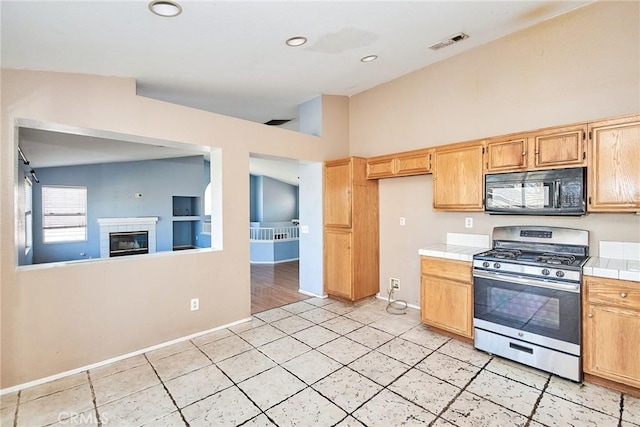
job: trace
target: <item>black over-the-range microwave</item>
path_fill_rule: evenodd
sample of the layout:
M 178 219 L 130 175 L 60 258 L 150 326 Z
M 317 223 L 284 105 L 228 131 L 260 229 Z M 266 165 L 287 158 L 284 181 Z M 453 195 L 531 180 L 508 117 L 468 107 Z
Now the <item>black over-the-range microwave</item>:
M 578 216 L 586 214 L 586 167 L 536 171 L 489 174 L 485 175 L 485 212 L 492 214 L 556 215 L 567 215 Z

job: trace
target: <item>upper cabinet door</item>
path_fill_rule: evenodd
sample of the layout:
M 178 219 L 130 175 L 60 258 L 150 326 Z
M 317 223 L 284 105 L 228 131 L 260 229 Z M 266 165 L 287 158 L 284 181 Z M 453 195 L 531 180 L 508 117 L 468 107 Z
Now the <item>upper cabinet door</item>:
M 589 196 L 588 211 L 640 211 L 640 115 L 625 118 L 591 123 L 589 127 L 590 140 L 589 145 L 590 160 L 589 171 Z
M 433 205 L 435 210 L 464 211 L 483 211 L 483 143 L 477 142 L 444 146 L 440 149 L 436 148 L 435 155 L 433 189 Z
M 375 179 L 392 177 L 395 175 L 396 163 L 396 159 L 392 156 L 381 156 L 383 157 L 371 158 L 367 159 L 367 179 Z
M 487 152 L 486 171 L 491 173 L 496 172 L 501 172 L 522 170 L 527 168 L 528 151 L 527 148 L 527 138 L 517 138 L 517 139 L 489 141 L 486 146 Z
M 586 125 L 577 125 L 577 126 L 552 129 L 537 133 L 533 137 L 533 146 L 534 150 L 533 163 L 532 167 L 537 169 L 541 168 L 556 167 L 571 167 L 586 166 L 587 162 L 586 157 L 586 150 L 585 146 L 587 127 Z
M 350 158 L 326 162 L 324 169 L 324 226 L 351 227 L 352 223 L 352 163 Z
M 396 174 L 399 176 L 407 176 L 412 175 L 427 174 L 431 172 L 431 159 L 434 150 L 429 149 L 400 154 L 397 158 L 397 167 Z

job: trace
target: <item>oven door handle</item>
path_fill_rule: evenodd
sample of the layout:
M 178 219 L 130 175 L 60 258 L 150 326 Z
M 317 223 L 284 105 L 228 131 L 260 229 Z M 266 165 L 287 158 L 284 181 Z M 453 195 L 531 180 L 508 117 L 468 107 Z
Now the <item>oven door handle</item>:
M 484 279 L 495 280 L 510 283 L 515 283 L 530 286 L 540 287 L 555 290 L 574 292 L 580 292 L 580 284 L 578 283 L 573 284 L 556 282 L 552 283 L 530 278 L 526 278 L 518 276 L 506 276 L 499 273 L 489 273 L 482 271 L 473 271 L 473 277 L 484 278 Z

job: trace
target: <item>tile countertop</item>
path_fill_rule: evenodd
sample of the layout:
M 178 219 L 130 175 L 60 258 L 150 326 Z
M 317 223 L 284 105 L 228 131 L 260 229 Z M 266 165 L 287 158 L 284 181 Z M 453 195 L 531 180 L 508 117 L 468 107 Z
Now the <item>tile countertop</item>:
M 591 257 L 587 262 L 583 268 L 584 275 L 601 277 L 640 282 L 640 261 L 611 258 Z
M 467 261 L 471 262 L 474 254 L 480 253 L 486 251 L 491 247 L 490 243 L 490 239 L 488 235 L 460 233 L 447 233 L 446 243 L 432 245 L 418 250 L 420 256 L 427 256 L 457 260 Z
M 486 248 L 446 244 L 436 244 L 423 248 L 419 249 L 418 253 L 422 256 L 427 256 L 457 260 L 467 261 L 472 262 L 473 255 L 489 250 Z
M 583 269 L 584 275 L 601 277 L 640 282 L 640 243 L 633 242 L 599 241 L 599 257 L 592 257 L 588 260 Z

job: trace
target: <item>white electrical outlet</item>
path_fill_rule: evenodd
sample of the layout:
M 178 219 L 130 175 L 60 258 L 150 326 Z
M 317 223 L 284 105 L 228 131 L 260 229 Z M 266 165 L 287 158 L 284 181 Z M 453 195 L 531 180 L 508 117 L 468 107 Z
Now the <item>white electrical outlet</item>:
M 400 225 L 403 226 L 407 223 L 406 222 L 405 217 L 400 217 Z
M 473 226 L 473 218 L 469 217 L 465 218 L 465 227 L 468 228 L 472 228 Z
M 191 300 L 190 307 L 191 311 L 194 311 L 199 310 L 199 298 L 194 298 L 192 299 Z
M 390 278 L 389 285 L 390 285 L 390 289 L 395 290 L 399 290 L 400 280 L 396 278 Z

